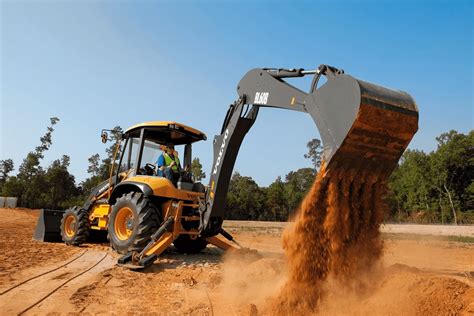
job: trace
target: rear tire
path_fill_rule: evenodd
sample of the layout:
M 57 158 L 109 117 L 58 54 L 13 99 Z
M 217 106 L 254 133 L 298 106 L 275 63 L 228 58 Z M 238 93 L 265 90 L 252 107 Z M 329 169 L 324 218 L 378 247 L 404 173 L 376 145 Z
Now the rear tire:
M 179 235 L 177 239 L 174 241 L 174 245 L 178 252 L 185 254 L 196 254 L 200 252 L 206 248 L 208 243 L 207 241 L 202 238 L 198 237 L 195 239 L 191 239 L 189 235 L 186 235 L 182 234 L 184 235 Z
M 62 239 L 66 244 L 71 245 L 77 246 L 87 241 L 89 236 L 90 226 L 88 212 L 76 206 L 66 210 L 61 221 L 61 235 Z
M 147 244 L 150 240 L 151 235 L 158 229 L 160 222 L 159 212 L 153 203 L 141 193 L 137 192 L 131 192 L 125 194 L 118 198 L 113 206 L 109 219 L 108 228 L 108 238 L 113 249 L 119 253 L 124 254 L 134 251 L 141 251 Z

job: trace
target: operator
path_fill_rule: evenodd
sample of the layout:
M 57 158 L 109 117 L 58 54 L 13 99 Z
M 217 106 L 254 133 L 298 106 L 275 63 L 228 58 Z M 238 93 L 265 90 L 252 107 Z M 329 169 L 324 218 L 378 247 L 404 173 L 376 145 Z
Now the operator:
M 174 154 L 174 145 L 169 142 L 166 146 L 165 150 L 159 157 L 157 161 L 157 174 L 168 179 L 176 184 L 180 177 L 181 169 L 180 162 L 178 156 Z

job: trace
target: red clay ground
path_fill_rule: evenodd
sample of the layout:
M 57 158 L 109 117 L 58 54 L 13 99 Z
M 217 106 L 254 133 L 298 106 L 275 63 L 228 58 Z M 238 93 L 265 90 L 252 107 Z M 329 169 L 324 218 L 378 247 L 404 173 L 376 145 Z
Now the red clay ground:
M 223 255 L 221 251 L 211 246 L 201 254 L 185 256 L 178 254 L 171 249 L 145 273 L 128 271 L 115 266 L 117 255 L 109 251 L 106 245 L 86 245 L 82 247 L 70 247 L 62 244 L 40 243 L 31 239 L 36 223 L 37 211 L 0 209 L 0 293 L 23 280 L 49 270 L 79 256 L 77 260 L 57 270 L 22 285 L 0 296 L 0 309 L 4 315 L 16 315 L 43 298 L 41 303 L 28 310 L 24 314 L 64 314 L 72 312 L 95 314 L 124 314 L 137 313 L 176 315 L 272 315 L 272 298 L 286 279 L 285 262 L 280 242 L 282 226 L 277 224 L 257 225 L 250 223 L 228 223 L 227 226 L 241 244 L 259 251 L 258 255 L 252 254 Z M 367 277 L 369 286 L 361 293 L 342 292 L 337 288 L 333 289 L 320 307 L 319 314 L 327 315 L 474 315 L 474 244 L 440 238 L 411 235 L 392 235 L 386 235 L 382 267 L 375 273 Z M 82 272 L 80 277 L 67 281 Z M 329 283 L 328 288 L 337 287 Z M 57 288 L 52 295 L 46 296 Z

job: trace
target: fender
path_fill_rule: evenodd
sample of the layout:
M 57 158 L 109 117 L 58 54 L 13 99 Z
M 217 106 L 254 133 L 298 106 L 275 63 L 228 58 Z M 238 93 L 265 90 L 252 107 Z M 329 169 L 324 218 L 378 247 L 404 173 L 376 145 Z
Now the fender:
M 145 197 L 152 196 L 153 194 L 153 190 L 146 184 L 141 182 L 133 181 L 126 181 L 119 184 L 114 188 L 108 201 L 110 205 L 113 205 L 118 197 L 122 196 L 124 193 L 131 192 L 139 192 L 143 193 Z

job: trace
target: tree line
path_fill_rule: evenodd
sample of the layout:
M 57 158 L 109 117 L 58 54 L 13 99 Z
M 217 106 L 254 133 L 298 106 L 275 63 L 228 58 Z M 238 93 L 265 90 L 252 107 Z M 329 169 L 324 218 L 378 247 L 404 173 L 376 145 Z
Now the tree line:
M 406 150 L 399 164 L 388 181 L 388 192 L 386 198 L 389 207 L 385 217 L 386 221 L 436 223 L 474 223 L 474 130 L 466 135 L 455 131 L 451 131 L 436 138 L 438 144 L 437 149 L 429 153 L 418 150 Z M 14 164 L 11 159 L 0 160 L 0 195 L 18 197 L 18 206 L 30 208 L 43 208 L 62 209 L 76 205 L 82 205 L 87 196 L 96 185 L 109 178 L 112 164 L 117 162 L 115 154 L 121 129 L 118 125 L 113 129 L 110 137 L 114 140 L 102 157 L 97 153 L 88 158 L 88 178 L 77 184 L 73 175 L 69 173 L 70 157 L 64 154 L 45 168 L 41 165 L 46 151 L 50 148 L 55 125 L 60 121 L 55 117 L 50 120 L 45 133 L 40 139 L 40 144 L 27 154 L 20 165 L 16 175 L 12 175 Z M 250 220 L 286 221 L 295 211 L 310 188 L 322 162 L 322 148 L 320 140 L 312 139 L 307 144 L 307 153 L 303 156 L 311 161 L 312 166 L 292 171 L 283 177 L 277 177 L 275 181 L 266 187 L 259 186 L 252 177 L 235 172 L 231 178 L 227 200 L 227 219 Z M 198 158 L 194 158 L 191 167 L 194 181 L 201 181 L 206 175 Z
M 16 176 L 9 176 L 14 169 L 14 165 L 11 159 L 0 160 L 0 191 L 2 196 L 18 197 L 17 205 L 30 208 L 62 208 L 66 207 L 74 201 L 80 195 L 80 191 L 76 185 L 74 176 L 69 173 L 68 168 L 70 164 L 70 157 L 65 155 L 53 161 L 46 169 L 41 166 L 41 162 L 44 158 L 45 152 L 49 149 L 52 144 L 52 135 L 54 131 L 54 127 L 59 121 L 58 117 L 51 118 L 46 132 L 40 139 L 40 144 L 27 154 L 20 165 Z
M 88 172 L 91 176 L 77 185 L 74 176 L 69 172 L 70 158 L 67 154 L 53 161 L 48 167 L 44 168 L 41 165 L 45 152 L 50 148 L 55 125 L 61 120 L 56 117 L 52 117 L 46 129 L 46 133 L 40 137 L 40 144 L 25 157 L 19 167 L 17 175 L 10 175 L 14 170 L 14 164 L 12 159 L 0 160 L 0 196 L 18 197 L 18 207 L 37 208 L 64 209 L 76 205 L 82 205 L 85 199 L 94 187 L 109 177 L 110 168 L 114 158 L 115 144 L 105 150 L 105 158 L 101 160 L 99 154 L 92 155 L 89 160 Z M 115 141 L 122 132 L 120 127 L 115 127 L 111 136 Z
M 474 131 L 464 134 L 453 130 L 436 137 L 437 149 L 429 153 L 419 150 L 406 150 L 402 156 L 400 162 L 388 180 L 388 189 L 385 197 L 388 207 L 385 216 L 385 222 L 397 222 L 474 224 Z M 298 207 L 306 193 L 310 189 L 321 161 L 321 148 L 319 140 L 313 139 L 307 144 L 309 153 L 304 156 L 312 160 L 314 168 L 303 168 L 285 175 L 284 180 L 279 177 L 267 187 L 259 187 L 252 178 L 235 173 L 231 180 L 228 196 L 228 218 L 246 220 L 287 220 Z
M 413 221 L 427 223 L 474 223 L 474 131 L 470 131 L 467 135 L 453 130 L 436 137 L 437 149 L 429 153 L 418 150 L 406 150 L 397 169 L 393 173 L 388 184 L 389 188 L 387 199 L 390 206 L 390 218 L 397 221 Z

